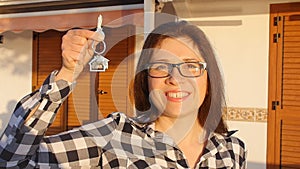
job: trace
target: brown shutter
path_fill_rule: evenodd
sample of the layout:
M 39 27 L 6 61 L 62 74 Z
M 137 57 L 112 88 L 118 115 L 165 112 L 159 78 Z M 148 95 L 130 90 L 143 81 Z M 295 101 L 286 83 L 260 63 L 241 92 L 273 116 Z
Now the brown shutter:
M 33 52 L 34 57 L 33 62 L 34 60 L 33 67 L 33 84 L 34 88 L 39 88 L 43 83 L 43 82 L 51 72 L 51 71 L 60 69 L 62 63 L 61 52 L 61 37 L 62 37 L 64 33 L 51 30 L 41 33 L 35 33 L 34 35 L 33 48 L 34 54 Z M 54 122 L 51 127 L 48 131 L 48 133 L 55 133 L 60 132 L 65 130 L 65 126 L 63 124 L 65 120 L 63 111 L 64 113 L 65 106 L 62 106 L 59 111 Z
M 134 26 L 130 25 L 125 26 L 111 29 L 109 28 L 105 30 L 107 34 L 107 40 L 106 40 L 108 48 L 109 49 L 105 55 L 109 60 L 109 69 L 105 72 L 99 74 L 98 89 L 97 91 L 99 100 L 98 105 L 103 117 L 105 117 L 109 114 L 113 112 L 118 111 L 131 115 L 132 111 L 129 100 L 129 91 L 128 87 L 133 75 L 133 64 L 129 57 L 133 52 L 135 44 L 135 36 L 131 36 L 135 30 Z M 101 94 L 101 91 L 107 92 L 105 94 Z M 98 118 L 102 118 L 101 116 Z
M 283 39 L 283 83 L 282 102 L 282 106 L 287 108 L 292 107 L 290 108 L 296 107 L 300 108 L 300 14 L 298 15 L 283 16 L 284 27 L 283 34 L 284 34 Z
M 299 130 L 300 126 L 300 35 L 300 12 L 299 15 L 290 15 L 286 14 L 282 15 L 283 23 L 283 34 L 282 61 L 283 65 L 282 70 L 282 76 L 281 105 L 280 116 L 282 117 L 281 122 L 281 150 L 280 154 L 281 160 L 281 167 L 300 167 L 299 160 L 300 162 L 300 134 Z
M 285 4 L 271 5 L 270 26 L 270 59 L 269 70 L 270 74 L 269 85 L 269 101 L 268 134 L 268 159 L 267 164 L 269 169 L 278 168 L 300 168 L 300 120 L 300 3 L 293 3 L 291 4 Z

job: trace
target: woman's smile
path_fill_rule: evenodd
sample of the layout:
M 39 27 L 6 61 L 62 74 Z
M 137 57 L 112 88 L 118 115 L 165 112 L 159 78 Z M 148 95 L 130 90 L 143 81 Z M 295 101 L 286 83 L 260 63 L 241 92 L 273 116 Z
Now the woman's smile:
M 168 91 L 166 92 L 165 93 L 165 94 L 167 98 L 167 100 L 176 102 L 180 102 L 186 99 L 187 99 L 187 98 L 190 94 L 190 92 L 184 91 Z

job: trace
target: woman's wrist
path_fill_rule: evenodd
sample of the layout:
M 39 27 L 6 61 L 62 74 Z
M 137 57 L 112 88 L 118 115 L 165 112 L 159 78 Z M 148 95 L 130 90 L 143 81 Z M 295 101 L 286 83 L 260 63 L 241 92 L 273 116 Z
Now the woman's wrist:
M 64 67 L 63 66 L 55 77 L 55 81 L 62 80 L 60 79 L 65 80 L 72 83 L 73 82 L 75 81 L 74 76 L 74 71 L 67 69 Z

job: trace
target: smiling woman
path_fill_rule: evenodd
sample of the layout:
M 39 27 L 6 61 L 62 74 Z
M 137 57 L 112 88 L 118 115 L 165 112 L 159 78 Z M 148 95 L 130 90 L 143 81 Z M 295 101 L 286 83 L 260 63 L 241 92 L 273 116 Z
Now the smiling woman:
M 54 70 L 45 81 L 40 89 L 26 96 L 18 103 L 10 122 L 0 140 L 0 167 L 13 168 L 39 168 L 43 167 L 66 168 L 76 167 L 81 168 L 95 168 L 99 167 L 108 168 L 245 168 L 246 164 L 245 147 L 244 143 L 229 132 L 222 118 L 222 109 L 224 105 L 224 98 L 222 78 L 212 49 L 205 35 L 199 28 L 184 21 L 167 23 L 158 27 L 149 34 L 143 47 L 137 69 L 133 92 L 137 115 L 133 118 L 119 112 L 112 113 L 106 118 L 70 131 L 47 137 L 43 135 L 55 118 L 57 110 L 72 91 L 76 80 L 82 68 L 93 55 L 90 45 L 93 41 L 102 42 L 104 37 L 94 32 L 86 30 L 71 30 L 63 37 L 62 48 L 63 63 L 59 72 Z M 153 75 L 151 69 L 162 73 Z M 152 66 L 159 62 L 159 66 Z

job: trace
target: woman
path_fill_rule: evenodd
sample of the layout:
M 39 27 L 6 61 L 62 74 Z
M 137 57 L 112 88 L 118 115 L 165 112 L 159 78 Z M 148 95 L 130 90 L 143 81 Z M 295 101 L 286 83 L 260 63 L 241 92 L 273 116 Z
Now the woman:
M 129 118 L 124 114 L 117 112 L 104 119 L 61 134 L 47 137 L 44 133 L 53 121 L 56 111 L 72 90 L 74 82 L 92 55 L 90 47 L 91 41 L 102 41 L 105 36 L 85 30 L 71 30 L 64 36 L 62 46 L 63 66 L 59 72 L 55 71 L 47 78 L 41 89 L 23 98 L 17 106 L 0 142 L 0 167 L 13 168 L 109 168 L 245 168 L 245 148 L 243 142 L 230 135 L 222 118 L 222 109 L 224 105 L 224 97 L 222 79 L 213 51 L 204 33 L 195 26 L 183 21 L 169 23 L 159 26 L 148 36 L 143 48 L 137 68 L 136 77 L 134 83 L 134 90 L 135 105 L 137 110 L 135 118 Z

